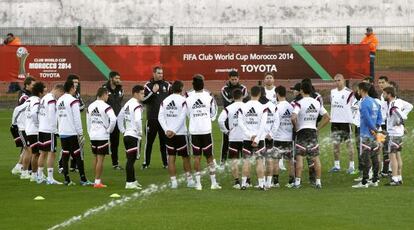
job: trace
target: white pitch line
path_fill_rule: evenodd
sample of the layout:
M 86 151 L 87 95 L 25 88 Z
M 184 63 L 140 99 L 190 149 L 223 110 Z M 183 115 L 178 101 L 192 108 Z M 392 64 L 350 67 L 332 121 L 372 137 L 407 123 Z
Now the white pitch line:
M 48 230 L 53 230 L 61 228 L 66 227 L 98 213 L 107 211 L 115 207 L 124 205 L 128 202 L 135 200 L 144 198 L 163 191 L 169 188 L 168 183 L 164 183 L 159 185 L 152 184 L 147 188 L 124 197 L 120 199 L 114 200 L 100 206 L 89 209 L 83 213 L 79 215 L 74 216 L 68 219 L 63 222 L 48 228 Z M 186 178 L 185 173 L 178 178 L 178 183 L 183 183 Z M 208 171 L 208 167 L 202 171 L 201 176 L 205 175 Z M 216 170 L 216 176 L 218 171 L 223 171 L 221 170 Z

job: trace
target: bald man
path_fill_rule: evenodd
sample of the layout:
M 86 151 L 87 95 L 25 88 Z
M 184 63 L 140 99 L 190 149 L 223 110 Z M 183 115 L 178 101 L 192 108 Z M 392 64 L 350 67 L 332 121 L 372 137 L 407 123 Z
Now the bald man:
M 329 172 L 339 172 L 341 167 L 340 164 L 340 144 L 344 142 L 347 146 L 349 157 L 349 167 L 346 173 L 352 174 L 356 173 L 355 169 L 354 160 L 354 149 L 351 140 L 352 108 L 351 110 L 352 103 L 356 100 L 353 91 L 345 86 L 345 80 L 343 74 L 338 74 L 334 77 L 336 88 L 331 90 L 331 136 L 333 144 L 334 162 L 334 166 Z

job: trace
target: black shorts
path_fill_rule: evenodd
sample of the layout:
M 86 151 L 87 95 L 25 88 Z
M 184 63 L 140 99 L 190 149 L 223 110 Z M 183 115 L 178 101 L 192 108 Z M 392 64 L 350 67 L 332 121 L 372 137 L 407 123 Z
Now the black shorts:
M 265 148 L 268 149 L 272 149 L 274 145 L 273 144 L 273 139 L 269 139 L 265 138 Z
M 30 147 L 33 154 L 38 154 L 39 152 L 39 146 L 38 139 L 38 135 L 27 135 L 27 139 L 25 140 L 27 140 L 26 145 L 27 143 L 27 147 Z
M 20 138 L 20 139 L 22 143 L 23 147 L 27 147 L 28 146 L 27 143 L 27 136 L 25 132 L 26 131 L 19 130 L 18 131 Z
M 56 152 L 57 135 L 52 133 L 47 133 L 39 132 L 38 138 L 39 142 L 39 149 L 40 151 L 49 152 Z
M 401 152 L 402 150 L 403 138 L 401 137 L 391 136 L 389 137 L 388 146 L 388 152 L 390 153 L 394 153 Z
M 309 156 L 314 157 L 319 155 L 319 146 L 318 141 L 317 130 L 315 129 L 302 129 L 297 132 L 296 138 L 295 145 L 296 154 L 299 155 L 304 156 L 308 155 Z
M 91 145 L 92 153 L 95 155 L 108 155 L 109 153 L 109 141 L 107 140 L 91 140 Z
M 331 138 L 333 139 L 334 143 L 340 143 L 342 142 L 351 140 L 351 129 L 352 131 L 351 124 L 349 123 L 332 123 L 331 126 Z
M 264 142 L 263 140 L 259 141 L 258 145 L 257 147 L 253 147 L 252 144 L 254 142 L 244 140 L 243 143 L 243 158 L 249 158 L 253 156 L 260 157 L 264 157 L 265 153 L 265 149 Z
M 17 125 L 13 125 L 10 127 L 10 131 L 15 143 L 16 147 L 24 147 L 23 144 L 22 139 L 19 134 L 18 126 Z
M 242 141 L 238 142 L 234 141 L 235 142 L 231 141 L 229 143 L 229 158 L 232 159 L 236 159 L 240 158 L 243 150 L 243 143 Z
M 210 157 L 212 154 L 212 149 L 213 147 L 211 134 L 205 134 L 203 135 L 191 135 L 191 142 L 193 154 L 196 156 L 200 156 L 202 154 L 206 157 Z
M 167 154 L 173 156 L 177 156 L 188 157 L 187 139 L 186 135 L 176 135 L 171 138 L 166 137 L 166 146 Z
M 293 142 L 291 141 L 274 141 L 274 147 L 275 149 L 274 158 L 279 159 L 280 159 L 283 157 L 289 160 L 293 158 Z
M 76 155 L 81 155 L 81 151 L 82 153 L 80 146 L 77 136 L 68 136 L 70 137 L 63 138 L 61 137 L 62 154 L 69 154 L 73 156 Z M 82 155 L 81 157 L 83 157 Z
M 128 136 L 124 136 L 123 140 L 124 142 L 125 149 L 127 154 L 137 154 L 139 157 L 140 151 L 140 139 L 136 138 L 137 137 Z

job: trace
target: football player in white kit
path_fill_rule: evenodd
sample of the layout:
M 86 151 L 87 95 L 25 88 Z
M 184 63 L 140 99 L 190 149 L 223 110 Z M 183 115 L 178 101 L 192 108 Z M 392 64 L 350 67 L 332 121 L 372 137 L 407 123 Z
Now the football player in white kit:
M 39 152 L 38 140 L 39 128 L 39 108 L 40 100 L 44 95 L 45 85 L 41 82 L 37 82 L 33 85 L 32 92 L 32 96 L 27 99 L 28 103 L 25 113 L 26 115 L 25 130 L 27 138 L 27 144 L 28 148 L 27 149 L 32 155 L 31 159 L 32 173 L 30 181 L 35 181 L 39 182 L 38 177 L 38 161 L 40 153 Z M 41 179 L 42 179 L 40 183 L 43 182 L 43 174 Z
M 197 74 L 193 78 L 193 82 L 192 82 L 195 93 L 186 98 L 187 114 L 189 121 L 189 132 L 191 136 L 191 142 L 194 158 L 194 166 L 196 182 L 195 190 L 202 190 L 201 177 L 201 155 L 203 154 L 206 158 L 210 174 L 211 184 L 211 189 L 221 189 L 221 186 L 217 182 L 215 173 L 216 167 L 213 160 L 212 124 L 211 123 L 215 119 L 217 112 L 214 98 L 203 91 L 204 85 L 203 75 Z
M 94 154 L 93 167 L 95 174 L 94 188 L 101 188 L 108 187 L 102 183 L 101 177 L 103 172 L 103 166 L 105 155 L 109 155 L 109 146 L 110 134 L 114 130 L 117 120 L 114 112 L 111 106 L 106 103 L 109 97 L 109 93 L 107 88 L 99 88 L 96 96 L 96 100 L 88 106 L 87 111 L 87 130 L 90 138 L 91 144 L 92 153 Z
M 171 183 L 171 188 L 176 189 L 178 186 L 176 175 L 176 155 L 181 156 L 183 161 L 183 166 L 187 180 L 187 187 L 191 188 L 195 186 L 191 172 L 190 158 L 188 152 L 187 136 L 186 117 L 186 110 L 187 108 L 185 102 L 186 98 L 182 96 L 183 88 L 184 86 L 182 81 L 176 81 L 171 85 L 172 94 L 165 98 L 161 104 L 158 116 L 158 120 L 166 135 L 166 144 L 168 159 L 168 167 Z
M 303 98 L 295 102 L 293 113 L 291 118 L 297 132 L 295 144 L 296 150 L 296 175 L 294 188 L 301 188 L 301 179 L 303 167 L 303 157 L 307 155 L 311 156 L 313 161 L 316 175 L 315 188 L 322 188 L 321 179 L 321 164 L 319 156 L 318 130 L 324 127 L 329 121 L 329 116 L 327 112 L 316 99 L 310 97 L 312 90 L 312 85 L 307 82 L 302 82 L 301 87 L 301 93 Z M 318 115 L 324 116 L 323 117 L 318 126 L 316 126 Z
M 265 183 L 264 157 L 265 151 L 265 146 L 264 142 L 266 134 L 266 125 L 268 113 L 268 108 L 258 101 L 261 95 L 261 86 L 253 86 L 251 89 L 251 100 L 245 103 L 240 110 L 240 113 L 238 117 L 238 124 L 242 130 L 244 135 L 243 140 L 243 156 L 242 185 L 241 189 L 244 190 L 247 188 L 247 178 L 250 177 L 250 170 L 251 164 L 250 160 L 253 156 L 256 160 L 256 172 L 258 180 L 258 188 L 261 190 L 266 190 Z
M 145 96 L 144 91 L 144 87 L 140 85 L 137 85 L 132 88 L 132 98 L 127 101 L 123 107 L 118 115 L 117 120 L 117 124 L 120 131 L 124 137 L 123 139 L 126 152 L 127 163 L 126 164 L 126 182 L 125 189 L 143 189 L 136 179 L 135 174 L 135 170 L 134 165 L 136 160 L 140 158 L 140 145 L 142 138 L 142 117 L 143 107 L 142 102 Z
M 56 104 L 57 100 L 62 96 L 64 92 L 64 88 L 62 84 L 57 84 L 59 85 L 55 85 L 51 92 L 46 94 L 40 101 L 39 110 L 39 146 L 40 154 L 38 162 L 38 183 L 41 183 L 43 180 L 43 170 L 46 158 L 47 160 L 47 175 L 46 184 L 63 184 L 60 182 L 55 180 L 53 175 L 54 171 L 54 164 L 56 156 L 57 136 L 57 125 Z
M 383 93 L 384 99 L 388 102 L 387 119 L 387 132 L 389 136 L 389 141 L 387 146 L 391 162 L 392 172 L 391 182 L 388 184 L 393 186 L 397 186 L 402 184 L 402 166 L 403 164 L 401 156 L 403 140 L 405 130 L 404 123 L 407 118 L 408 114 L 412 109 L 413 105 L 406 102 L 396 97 L 396 91 L 394 87 L 387 87 L 383 89 Z
M 336 172 L 340 171 L 340 145 L 343 141 L 347 146 L 349 158 L 349 167 L 347 171 L 348 174 L 355 174 L 354 154 L 354 150 L 351 137 L 352 129 L 351 125 L 352 123 L 352 105 L 356 99 L 352 90 L 345 86 L 345 80 L 342 74 L 337 74 L 334 78 L 336 86 L 337 87 L 331 90 L 331 109 L 330 113 L 331 121 L 331 136 L 333 143 L 334 161 L 334 165 L 330 172 Z
M 222 132 L 228 135 L 229 139 L 229 159 L 231 159 L 231 169 L 234 182 L 233 188 L 240 189 L 241 185 L 239 169 L 239 160 L 241 156 L 243 148 L 243 134 L 241 129 L 238 123 L 238 119 L 239 111 L 243 105 L 243 94 L 242 90 L 238 89 L 234 89 L 232 93 L 232 97 L 234 102 L 223 109 L 219 116 L 218 121 L 219 127 Z
M 282 86 L 279 86 L 276 88 L 276 92 L 278 104 L 276 106 L 276 112 L 274 116 L 278 116 L 278 119 L 274 120 L 279 122 L 278 124 L 274 123 L 272 130 L 272 137 L 273 135 L 275 154 L 274 152 L 275 159 L 273 171 L 273 183 L 275 187 L 279 187 L 279 161 L 284 159 L 288 161 L 288 166 L 289 180 L 286 186 L 288 187 L 292 187 L 294 183 L 295 171 L 293 155 L 293 125 L 291 120 L 291 116 L 293 111 L 293 107 L 286 99 L 286 88 Z

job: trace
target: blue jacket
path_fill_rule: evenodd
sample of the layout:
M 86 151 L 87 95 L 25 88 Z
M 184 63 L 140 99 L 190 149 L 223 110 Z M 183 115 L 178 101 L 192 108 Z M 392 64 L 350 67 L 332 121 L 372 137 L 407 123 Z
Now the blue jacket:
M 363 137 L 373 139 L 375 138 L 371 131 L 377 131 L 377 128 L 380 127 L 382 122 L 381 107 L 374 99 L 368 96 L 365 97 L 361 99 L 360 114 L 360 137 Z

